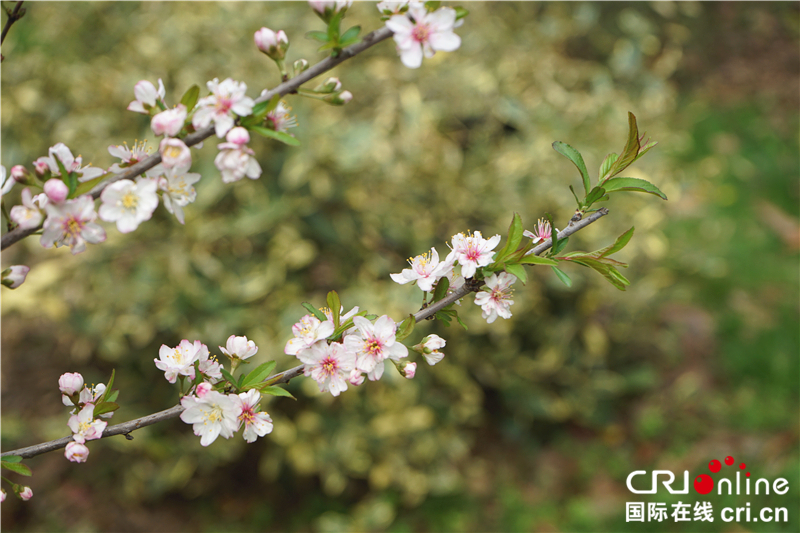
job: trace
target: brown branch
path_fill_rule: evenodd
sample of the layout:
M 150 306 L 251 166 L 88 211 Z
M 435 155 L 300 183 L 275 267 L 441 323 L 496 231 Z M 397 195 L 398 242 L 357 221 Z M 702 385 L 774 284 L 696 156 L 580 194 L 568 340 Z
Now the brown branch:
M 23 1 L 18 1 L 15 6 L 12 12 L 7 11 L 8 17 L 7 21 L 2 31 L 2 35 L 0 37 L 0 44 L 4 41 L 8 32 L 10 28 L 16 21 L 20 19 L 24 16 L 25 12 L 22 8 Z
M 365 35 L 361 42 L 350 46 L 340 51 L 337 57 L 327 57 L 302 73 L 270 90 L 264 92 L 255 100 L 257 103 L 271 99 L 275 95 L 285 95 L 295 91 L 303 84 L 329 70 L 391 36 L 392 31 L 384 27 Z M 96 186 L 90 193 L 94 199 L 98 198 L 105 187 L 114 182 L 124 179 L 132 179 L 160 163 L 162 159 L 160 153 L 155 153 L 144 160 L 130 167 L 124 172 L 113 176 Z M 4 250 L 15 243 L 41 229 L 41 225 L 35 228 L 27 229 L 17 228 L 3 235 L 0 241 L 0 249 Z M 215 134 L 213 125 L 188 135 L 182 140 L 188 146 L 192 146 Z
M 106 428 L 101 438 L 119 435 L 126 435 L 135 430 L 165 420 L 179 417 L 184 408 L 179 404 L 166 410 Z M 467 283 L 449 295 L 413 315 L 416 322 L 423 320 L 481 287 L 484 283 L 474 284 Z M 68 436 L 60 439 L 28 447 L 1 453 L 0 457 L 14 455 L 30 458 L 40 454 L 66 447 L 68 443 L 72 441 L 72 437 Z M 567 237 L 594 222 L 609 213 L 607 209 L 603 208 L 575 223 L 571 222 L 566 228 L 558 233 L 558 239 Z M 300 365 L 269 377 L 263 380 L 273 385 L 286 383 L 304 373 L 304 365 Z M 530 252 L 538 255 L 552 246 L 552 240 L 548 240 L 536 247 Z

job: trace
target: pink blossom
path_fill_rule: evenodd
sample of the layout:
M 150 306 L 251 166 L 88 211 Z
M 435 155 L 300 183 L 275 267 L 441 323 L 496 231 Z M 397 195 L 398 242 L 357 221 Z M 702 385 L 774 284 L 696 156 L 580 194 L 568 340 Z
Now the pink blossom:
M 246 360 L 254 355 L 258 352 L 258 348 L 252 340 L 248 340 L 246 336 L 238 336 L 232 335 L 227 339 L 226 348 L 220 346 L 219 348 L 224 355 L 232 359 Z
M 154 211 L 158 205 L 157 184 L 156 180 L 148 178 L 137 178 L 136 182 L 126 179 L 120 180 L 110 184 L 102 191 L 101 196 L 102 204 L 99 209 L 99 215 L 102 220 L 110 222 L 116 222 L 117 228 L 122 234 L 135 231 L 140 223 L 150 219 Z
M 156 106 L 157 100 L 163 102 L 165 95 L 165 89 L 162 80 L 158 79 L 158 91 L 152 83 L 146 80 L 142 80 L 136 83 L 134 87 L 134 92 L 136 100 L 130 103 L 127 108 L 128 110 L 144 114 L 150 114 L 150 110 Z
M 404 377 L 408 379 L 414 379 L 417 367 L 417 362 L 411 362 L 406 364 L 402 371 Z
M 437 335 L 431 334 L 423 339 L 423 341 L 419 344 L 414 346 L 413 349 L 424 356 L 428 364 L 432 366 L 439 362 L 443 359 L 444 354 L 438 350 L 446 345 L 446 341 Z
M 212 389 L 212 385 L 207 382 L 203 382 L 198 384 L 195 390 L 195 394 L 198 398 L 202 398 Z
M 84 377 L 79 373 L 66 373 L 61 375 L 58 382 L 59 384 L 59 389 L 64 395 L 71 396 L 84 388 Z
M 285 353 L 288 355 L 297 355 L 299 351 L 310 347 L 319 340 L 325 339 L 332 334 L 335 328 L 333 322 L 329 320 L 322 322 L 314 316 L 308 315 L 304 315 L 300 321 L 292 326 L 292 331 L 295 336 L 295 338 L 289 340 L 285 346 Z
M 489 265 L 492 261 L 494 256 L 493 250 L 499 243 L 502 237 L 498 234 L 489 239 L 483 239 L 480 231 L 477 231 L 473 234 L 466 234 L 460 233 L 452 237 L 452 250 L 445 261 L 455 263 L 456 259 L 461 266 L 461 274 L 465 279 L 473 277 L 477 268 Z
M 129 167 L 144 160 L 150 155 L 150 151 L 147 145 L 147 140 L 140 142 L 136 142 L 132 148 L 129 148 L 125 142 L 123 145 L 109 145 L 108 150 L 112 156 L 122 159 L 122 163 L 115 163 L 109 168 L 109 172 L 118 173 L 124 172 Z
M 16 205 L 12 207 L 9 215 L 10 219 L 23 229 L 29 229 L 36 228 L 42 223 L 43 215 L 39 207 L 35 204 L 36 200 L 32 197 L 30 189 L 26 187 L 21 194 L 22 205 Z
M 195 112 L 192 121 L 196 129 L 205 128 L 213 121 L 215 125 L 215 131 L 218 137 L 222 138 L 234 125 L 234 119 L 232 115 L 246 116 L 252 113 L 254 101 L 245 95 L 247 87 L 245 83 L 233 81 L 230 77 L 220 83 L 217 78 L 206 83 L 213 95 L 202 98 L 198 101 L 198 108 Z
M 211 356 L 209 351 L 206 345 L 201 344 L 198 353 L 198 370 L 204 377 L 208 381 L 212 384 L 218 383 L 223 377 L 221 371 L 222 365 L 217 360 L 215 356 Z M 200 341 L 195 341 L 196 345 Z
M 321 393 L 330 391 L 333 396 L 337 396 L 343 391 L 347 389 L 347 382 L 355 366 L 355 354 L 346 350 L 343 344 L 336 342 L 329 345 L 323 340 L 316 343 L 309 348 L 300 351 L 297 355 L 298 359 L 305 364 L 304 375 L 312 377 L 318 384 Z
M 68 443 L 65 450 L 65 457 L 71 462 L 83 463 L 87 461 L 89 453 L 89 449 L 85 444 L 73 441 Z
M 386 27 L 394 32 L 394 39 L 403 64 L 410 68 L 418 68 L 421 64 L 423 56 L 428 58 L 433 57 L 436 51 L 453 51 L 460 47 L 461 41 L 460 37 L 453 32 L 456 21 L 456 12 L 453 8 L 443 7 L 429 14 L 422 3 L 411 3 L 406 14 L 393 15 L 386 23 Z
M 107 422 L 95 419 L 93 414 L 94 406 L 92 403 L 87 403 L 78 414 L 71 416 L 68 422 L 68 426 L 73 432 L 73 440 L 81 444 L 88 440 L 99 439 L 107 425 Z
M 258 179 L 263 171 L 254 156 L 254 151 L 245 145 L 229 141 L 218 145 L 219 152 L 214 161 L 215 165 L 222 174 L 222 180 L 225 184 L 237 181 L 246 176 L 251 179 Z M 238 133 L 232 137 L 229 132 L 228 136 L 238 140 L 243 139 Z M 244 128 L 233 128 L 231 132 L 236 130 Z
M 100 176 L 104 174 L 104 170 L 87 165 L 82 168 L 82 156 L 74 157 L 69 148 L 61 142 L 49 148 L 49 155 L 38 159 L 33 163 L 37 170 L 42 176 L 48 169 L 53 176 L 61 176 L 61 171 L 58 165 L 57 160 L 61 162 L 63 166 L 68 173 L 76 173 L 78 177 L 78 182 L 84 182 Z M 43 168 L 46 163 L 47 168 Z
M 293 115 L 289 115 L 291 108 L 282 101 L 277 104 L 276 108 L 268 113 L 266 117 L 266 124 L 276 131 L 286 133 L 288 129 L 298 126 L 296 116 Z
M 12 178 L 16 181 L 20 182 L 25 181 L 28 173 L 27 169 L 22 165 L 16 165 L 11 168 L 10 174 Z
M 182 140 L 173 138 L 164 138 L 159 145 L 159 150 L 161 154 L 163 166 L 168 167 L 180 166 L 181 167 L 190 167 L 192 162 L 191 153 L 188 147 Z
M 48 203 L 45 207 L 48 216 L 44 223 L 42 236 L 40 242 L 44 248 L 57 247 L 65 245 L 70 246 L 72 253 L 76 254 L 85 250 L 87 242 L 94 244 L 104 242 L 106 238 L 105 230 L 93 221 L 98 217 L 94 209 L 94 200 L 88 194 L 83 196 L 57 204 Z
M 169 109 L 156 114 L 151 120 L 151 128 L 156 136 L 165 135 L 169 137 L 174 137 L 180 132 L 184 125 L 187 115 L 187 108 L 182 104 L 178 104 L 175 108 Z
M 159 359 L 153 359 L 158 369 L 164 371 L 166 379 L 171 383 L 175 383 L 178 376 L 185 376 L 193 380 L 195 376 L 195 371 L 194 362 L 199 360 L 200 354 L 204 346 L 198 339 L 192 343 L 184 338 L 177 347 L 171 348 L 163 344 L 159 351 Z
M 412 268 L 404 270 L 398 274 L 390 274 L 391 279 L 400 284 L 405 284 L 411 282 L 416 282 L 419 288 L 426 292 L 431 291 L 435 283 L 441 278 L 446 276 L 453 268 L 453 263 L 450 261 L 439 262 L 439 255 L 435 248 L 432 248 L 430 252 L 407 259 Z
M 5 166 L 0 165 L 0 196 L 4 195 L 11 190 L 16 183 L 17 179 L 6 179 L 7 177 Z M 13 167 L 12 169 L 12 178 L 13 176 Z
M 5 490 L 4 489 L 0 489 L 0 502 L 4 502 L 6 500 L 7 494 Z
M 364 383 L 365 378 L 365 374 L 357 369 L 351 371 L 348 381 L 354 386 L 359 386 Z
M 383 315 L 376 320 L 374 324 L 362 316 L 353 316 L 354 323 L 360 334 L 345 335 L 344 344 L 348 352 L 356 354 L 356 369 L 366 373 L 371 381 L 376 381 L 382 376 L 384 368 L 384 361 L 389 358 L 395 361 L 408 356 L 407 348 L 401 343 L 395 341 L 396 324 L 388 315 Z
M 33 493 L 32 489 L 28 486 L 25 486 L 21 492 L 19 494 L 20 498 L 24 501 L 28 501 L 29 500 L 33 497 Z
M 533 232 L 526 230 L 523 233 L 524 236 L 532 239 L 533 244 L 541 242 L 551 238 L 552 236 L 552 232 L 551 227 L 549 222 L 543 219 L 539 219 L 538 223 Z
M 260 392 L 254 388 L 246 392 L 241 393 L 237 396 L 232 394 L 228 396 L 233 402 L 238 412 L 239 429 L 243 423 L 245 427 L 243 434 L 244 439 L 249 443 L 254 442 L 258 437 L 262 437 L 271 432 L 273 428 L 273 421 L 267 412 L 263 411 L 258 411 L 261 398 Z
M 486 285 L 489 289 L 489 291 L 484 290 L 476 294 L 475 303 L 481 306 L 482 310 L 482 316 L 489 323 L 493 323 L 498 316 L 507 319 L 513 315 L 508 308 L 515 302 L 509 298 L 514 293 L 510 286 L 518 279 L 513 275 L 502 271 L 499 275 L 495 273 L 485 280 Z
M 185 223 L 183 211 L 183 207 L 195 201 L 196 197 L 196 191 L 192 185 L 201 179 L 201 175 L 197 173 L 188 173 L 189 166 L 178 166 L 167 168 L 160 164 L 152 168 L 153 174 L 148 174 L 158 178 L 158 185 L 160 190 L 163 191 L 162 200 L 165 207 L 170 213 L 174 214 L 177 219 L 181 224 Z
M 231 397 L 212 390 L 208 392 L 201 398 L 190 396 L 185 396 L 180 400 L 184 410 L 180 416 L 181 420 L 188 424 L 192 424 L 194 434 L 201 437 L 200 445 L 208 447 L 219 435 L 227 439 L 233 436 L 234 432 L 238 429 L 240 409 Z

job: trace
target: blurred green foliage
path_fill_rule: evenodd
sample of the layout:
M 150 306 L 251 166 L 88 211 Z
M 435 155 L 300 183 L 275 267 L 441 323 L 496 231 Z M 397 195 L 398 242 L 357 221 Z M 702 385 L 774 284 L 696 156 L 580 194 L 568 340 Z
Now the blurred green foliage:
M 77 371 L 97 383 L 116 369 L 121 422 L 173 406 L 178 396 L 153 364 L 159 345 L 197 339 L 214 348 L 232 334 L 246 335 L 261 347 L 255 364 L 275 357 L 281 370 L 297 363 L 282 352 L 306 300 L 321 306 L 328 290 L 337 289 L 347 309 L 354 305 L 398 318 L 420 307 L 419 289 L 393 284 L 387 274 L 404 269 L 406 260 L 467 229 L 503 234 L 515 210 L 529 228 L 547 211 L 562 228 L 575 208 L 567 187 L 581 185 L 572 165 L 550 148 L 557 139 L 580 149 L 594 177 L 605 154 L 623 148 L 629 110 L 659 146 L 624 174 L 654 182 L 670 200 L 639 194 L 616 195 L 608 205 L 612 214 L 571 238 L 569 250 L 605 247 L 633 224 L 637 234 L 620 255 L 632 284 L 624 294 L 587 269 L 566 268 L 575 285 L 567 290 L 547 267 L 532 269 L 528 286 L 516 288 L 513 318 L 487 325 L 469 300 L 460 311 L 470 330 L 421 323 L 408 342 L 434 332 L 448 339 L 444 361 L 407 382 L 389 367 L 386 377 L 333 398 L 302 378 L 287 387 L 299 400 L 272 399 L 268 405 L 276 430 L 253 445 L 220 439 L 206 450 L 178 419 L 137 431 L 130 442 L 118 437 L 91 444 L 90 462 L 76 466 L 56 452 L 32 459 L 34 499 L 26 504 L 11 498 L 2 506 L 3 526 L 10 531 L 644 531 L 645 524 L 625 524 L 626 476 L 635 469 L 704 472 L 708 461 L 730 455 L 747 463 L 756 477 L 789 479 L 788 496 L 708 498 L 715 506 L 789 507 L 789 523 L 739 523 L 753 532 L 798 530 L 798 167 L 798 9 L 795 3 L 470 3 L 459 51 L 427 59 L 419 70 L 405 69 L 387 41 L 332 71 L 356 97 L 340 109 L 292 96 L 299 149 L 254 139 L 263 177 L 223 186 L 213 165 L 215 139 L 196 155 L 194 171 L 202 173 L 197 202 L 187 207 L 185 228 L 162 208 L 133 234 L 121 235 L 108 224 L 109 241 L 73 258 L 67 250 L 43 250 L 34 236 L 3 253 L 3 265 L 31 265 L 28 282 L 2 298 L 2 444 L 4 450 L 65 436 L 67 419 L 56 385 L 60 373 Z M 171 104 L 192 84 L 229 77 L 246 82 L 251 96 L 279 82 L 276 68 L 253 45 L 252 34 L 262 26 L 285 30 L 290 38 L 289 60 L 321 58 L 303 32 L 323 27 L 305 3 L 35 2 L 4 42 L 2 70 L 2 156 L 5 167 L 31 162 L 59 140 L 98 167 L 112 164 L 106 146 L 149 137 L 149 120 L 125 110 L 138 80 L 163 78 Z M 723 531 L 732 526 L 716 522 L 646 524 L 649 531 Z M 368 31 L 381 25 L 373 5 L 356 3 L 346 19 Z M 649 501 L 678 501 L 662 491 Z

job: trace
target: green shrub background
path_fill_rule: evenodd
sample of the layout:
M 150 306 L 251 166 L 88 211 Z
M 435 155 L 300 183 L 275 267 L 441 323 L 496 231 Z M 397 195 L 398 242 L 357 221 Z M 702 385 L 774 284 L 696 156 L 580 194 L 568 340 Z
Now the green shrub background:
M 652 180 L 669 196 L 668 203 L 649 195 L 619 194 L 608 203 L 611 214 L 570 239 L 571 250 L 605 247 L 632 225 L 637 233 L 618 259 L 628 262 L 629 291 L 620 293 L 594 272 L 565 267 L 575 284 L 568 290 L 544 267 L 531 270 L 528 286 L 516 285 L 512 318 L 487 325 L 470 298 L 458 309 L 470 331 L 425 321 L 408 341 L 432 332 L 447 338 L 446 358 L 434 368 L 423 364 L 410 382 L 388 367 L 386 377 L 332 398 L 303 378 L 286 387 L 298 398 L 265 402 L 275 422 L 274 433 L 247 446 L 240 435 L 205 448 L 179 419 L 90 444 L 89 463 L 77 466 L 56 452 L 32 459 L 34 500 L 24 504 L 11 496 L 1 507 L 4 530 L 20 531 L 730 531 L 717 514 L 723 506 L 788 507 L 789 524 L 741 523 L 739 531 L 796 531 L 798 527 L 798 247 L 798 112 L 800 88 L 797 3 L 530 3 L 469 3 L 459 51 L 438 54 L 416 71 L 404 68 L 388 40 L 332 71 L 356 97 L 338 109 L 294 96 L 286 99 L 298 116 L 299 149 L 257 138 L 250 142 L 264 171 L 260 180 L 223 185 L 213 165 L 216 138 L 195 154 L 194 170 L 204 175 L 183 227 L 162 207 L 133 234 L 123 235 L 107 223 L 108 241 L 72 258 L 68 250 L 43 250 L 35 236 L 3 252 L 2 263 L 32 266 L 27 283 L 2 295 L 2 447 L 6 450 L 61 437 L 68 433 L 56 381 L 63 372 L 81 372 L 89 382 L 105 382 L 115 368 L 121 406 L 114 424 L 167 408 L 178 402 L 177 391 L 152 364 L 160 346 L 198 338 L 216 352 L 230 334 L 246 335 L 261 347 L 255 364 L 276 358 L 280 370 L 298 363 L 282 351 L 305 301 L 322 307 L 327 290 L 337 289 L 347 309 L 354 305 L 398 319 L 420 307 L 420 291 L 390 282 L 408 258 L 436 247 L 442 255 L 452 234 L 469 229 L 504 234 L 515 210 L 529 228 L 547 211 L 563 228 L 575 207 L 567 186 L 581 183 L 572 165 L 550 148 L 553 141 L 565 141 L 581 151 L 594 178 L 604 155 L 624 145 L 629 110 L 658 145 L 624 175 Z M 98 167 L 114 163 L 106 146 L 152 137 L 146 117 L 126 111 L 136 81 L 164 79 L 170 105 L 191 85 L 228 77 L 247 82 L 250 97 L 279 82 L 276 68 L 254 47 L 252 34 L 263 25 L 288 32 L 291 58 L 322 59 L 303 32 L 323 27 L 305 3 L 26 2 L 27 15 L 8 33 L 2 66 L 2 165 L 29 164 L 59 140 Z M 683 497 L 714 503 L 715 522 L 625 524 L 626 501 L 679 501 L 680 495 L 633 496 L 624 485 L 630 471 L 661 469 L 702 474 L 708 461 L 728 455 L 745 462 L 755 477 L 788 478 L 788 495 Z M 345 21 L 371 30 L 382 26 L 372 3 L 355 3 Z

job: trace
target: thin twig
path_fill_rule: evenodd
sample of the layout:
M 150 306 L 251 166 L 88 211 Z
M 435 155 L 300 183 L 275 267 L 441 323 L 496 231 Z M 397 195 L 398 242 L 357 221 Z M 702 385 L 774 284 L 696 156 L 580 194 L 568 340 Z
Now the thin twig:
M 8 14 L 8 18 L 6 23 L 2 31 L 2 35 L 0 37 L 0 44 L 4 41 L 9 30 L 13 23 L 20 19 L 24 13 L 20 14 L 21 9 L 22 7 L 23 1 L 18 1 L 15 6 L 12 12 Z
M 184 408 L 179 404 L 166 410 L 106 428 L 101 438 L 122 434 L 129 438 L 130 432 L 161 421 L 179 417 Z M 413 315 L 416 322 L 423 320 L 479 288 L 483 284 L 471 286 L 466 284 L 447 296 Z M 72 441 L 72 437 L 68 436 L 60 439 L 16 450 L 0 453 L 0 457 L 14 455 L 30 458 L 40 454 L 66 447 L 68 443 Z M 607 209 L 603 208 L 575 223 L 571 222 L 566 228 L 558 233 L 558 239 L 567 237 L 592 223 L 608 213 Z M 304 365 L 300 365 L 269 377 L 264 380 L 274 385 L 286 383 L 304 373 Z M 552 246 L 552 241 L 548 240 L 532 250 L 537 256 Z
M 297 76 L 279 85 L 271 90 L 265 91 L 256 99 L 256 103 L 269 100 L 275 95 L 285 95 L 294 91 L 301 85 L 384 40 L 390 37 L 393 33 L 389 29 L 384 27 L 365 35 L 362 41 L 342 50 L 337 57 L 327 57 Z M 98 198 L 105 187 L 114 182 L 124 179 L 132 179 L 160 163 L 162 159 L 160 153 L 155 153 L 142 161 L 130 167 L 124 172 L 113 176 L 99 184 L 89 192 L 94 199 Z M 41 225 L 37 228 L 25 229 L 17 228 L 3 235 L 0 241 L 0 249 L 4 250 L 15 243 L 40 229 Z M 214 126 L 209 126 L 203 129 L 188 135 L 182 140 L 188 146 L 193 146 L 214 134 Z

